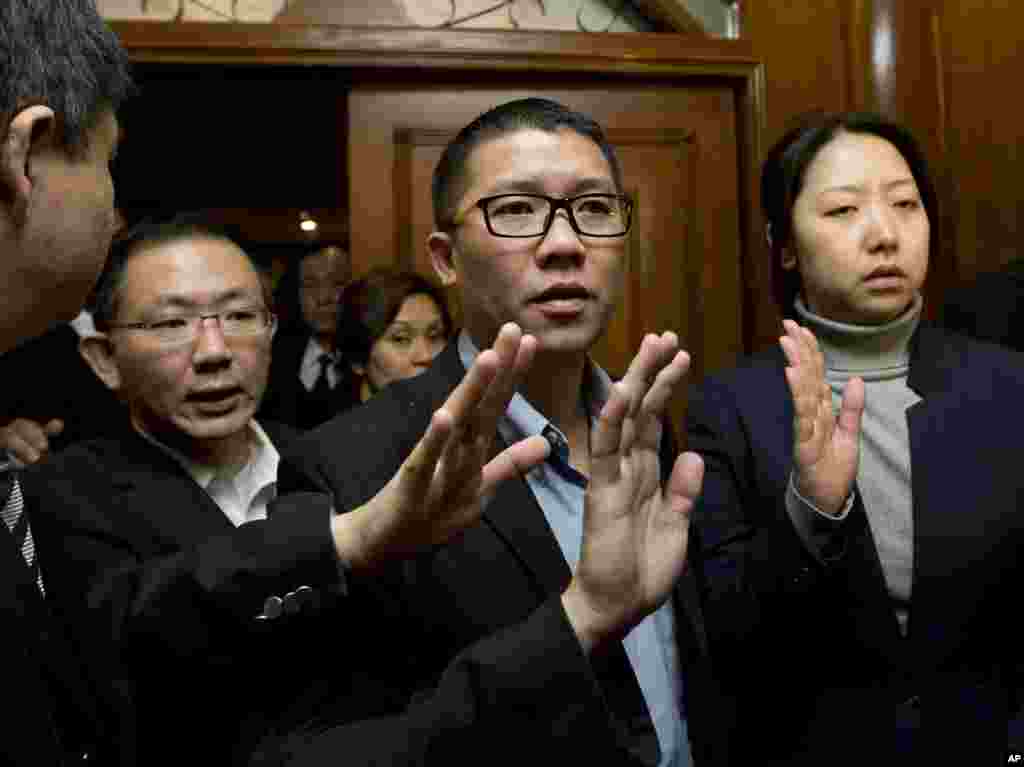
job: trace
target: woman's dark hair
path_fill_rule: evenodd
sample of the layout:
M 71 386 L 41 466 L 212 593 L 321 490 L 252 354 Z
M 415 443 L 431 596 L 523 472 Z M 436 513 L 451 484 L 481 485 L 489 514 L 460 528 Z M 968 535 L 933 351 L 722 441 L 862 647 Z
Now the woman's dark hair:
M 929 256 L 932 261 L 940 239 L 938 235 L 939 217 L 937 194 L 921 147 L 909 131 L 893 121 L 873 113 L 816 113 L 803 115 L 768 152 L 761 172 L 761 200 L 766 223 L 766 234 L 772 261 L 772 289 L 777 303 L 784 316 L 792 316 L 794 301 L 801 289 L 801 278 L 798 269 L 782 269 L 783 251 L 792 241 L 793 206 L 802 189 L 807 169 L 821 149 L 841 133 L 868 134 L 882 138 L 894 146 L 907 163 L 922 199 L 931 230 Z
M 425 295 L 433 299 L 441 314 L 446 337 L 450 337 L 452 333 L 452 319 L 441 289 L 418 273 L 379 267 L 373 269 L 364 276 L 348 284 L 343 291 L 339 303 L 337 342 L 338 349 L 346 363 L 364 365 L 368 362 L 372 347 L 384 334 L 400 311 L 405 300 L 412 295 Z

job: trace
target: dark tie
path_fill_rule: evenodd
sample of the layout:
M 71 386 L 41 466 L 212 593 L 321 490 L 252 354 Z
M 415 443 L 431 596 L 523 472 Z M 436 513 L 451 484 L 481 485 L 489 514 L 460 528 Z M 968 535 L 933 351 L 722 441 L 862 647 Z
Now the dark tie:
M 35 555 L 34 542 L 27 514 L 24 513 L 24 505 L 20 485 L 16 476 L 13 472 L 8 469 L 0 472 L 0 499 L 3 499 L 3 507 L 0 513 L 25 561 L 32 578 L 43 592 L 43 586 Z
M 586 488 L 588 480 L 586 476 L 576 470 L 570 463 L 570 451 L 568 442 L 552 425 L 547 424 L 541 434 L 549 444 L 551 448 L 547 461 L 554 471 L 560 475 L 563 479 L 582 488 Z

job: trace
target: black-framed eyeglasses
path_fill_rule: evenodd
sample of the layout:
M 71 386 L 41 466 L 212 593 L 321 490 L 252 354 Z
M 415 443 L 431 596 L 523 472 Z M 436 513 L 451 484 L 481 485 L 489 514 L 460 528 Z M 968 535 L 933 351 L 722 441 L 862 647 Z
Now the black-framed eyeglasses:
M 567 198 L 555 198 L 543 195 L 529 194 L 502 194 L 482 198 L 474 204 L 482 211 L 487 229 L 493 236 L 519 238 L 538 237 L 546 235 L 558 210 L 565 209 L 571 227 L 577 234 L 592 237 L 617 237 L 626 234 L 630 229 L 633 207 L 632 200 L 625 195 L 597 193 L 589 193 Z
M 190 343 L 194 341 L 203 322 L 208 319 L 216 320 L 223 335 L 227 338 L 253 337 L 262 334 L 274 325 L 277 316 L 263 307 L 242 307 L 211 313 L 187 314 L 170 316 L 147 322 L 117 323 L 108 323 L 108 327 L 113 330 L 134 330 L 144 332 L 160 344 L 170 346 Z

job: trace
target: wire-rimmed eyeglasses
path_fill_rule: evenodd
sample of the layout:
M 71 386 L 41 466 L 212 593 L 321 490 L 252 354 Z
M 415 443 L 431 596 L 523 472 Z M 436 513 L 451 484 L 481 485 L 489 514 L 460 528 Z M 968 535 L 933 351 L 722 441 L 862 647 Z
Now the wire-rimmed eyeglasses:
M 258 336 L 272 327 L 277 318 L 273 313 L 263 307 L 245 307 L 230 309 L 214 313 L 185 314 L 170 316 L 146 322 L 118 323 L 108 323 L 109 329 L 142 331 L 161 344 L 169 346 L 190 343 L 195 340 L 202 324 L 205 320 L 212 319 L 216 320 L 223 335 L 227 338 L 238 338 Z

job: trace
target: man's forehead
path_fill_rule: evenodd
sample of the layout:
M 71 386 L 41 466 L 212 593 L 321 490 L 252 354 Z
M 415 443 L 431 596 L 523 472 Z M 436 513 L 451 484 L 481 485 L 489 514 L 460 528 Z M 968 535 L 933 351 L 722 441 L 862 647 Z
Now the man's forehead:
M 524 128 L 496 136 L 480 143 L 470 154 L 466 163 L 466 189 L 501 191 L 519 186 L 538 187 L 547 182 L 589 187 L 614 186 L 611 167 L 600 146 L 592 139 L 569 128 L 548 131 L 532 128 Z
M 232 288 L 262 290 L 260 277 L 247 255 L 231 241 L 213 237 L 190 237 L 171 241 L 141 245 L 130 257 L 125 269 L 125 291 L 131 294 L 144 294 L 148 297 L 180 292 L 183 283 L 188 284 L 201 279 L 201 286 L 219 287 L 232 282 Z

